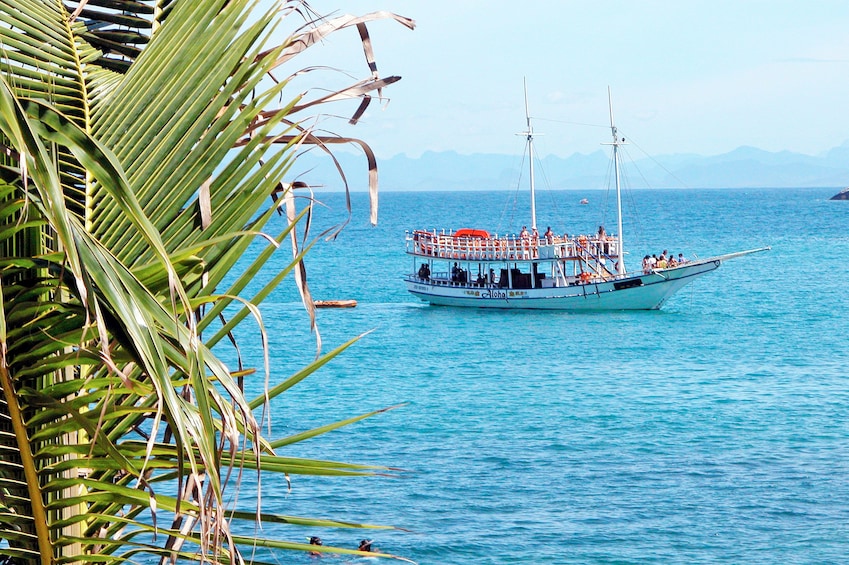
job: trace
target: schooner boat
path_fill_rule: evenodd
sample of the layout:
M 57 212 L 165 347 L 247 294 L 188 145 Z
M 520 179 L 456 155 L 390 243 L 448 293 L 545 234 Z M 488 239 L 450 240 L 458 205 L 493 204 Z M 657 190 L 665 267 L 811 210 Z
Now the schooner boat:
M 532 231 L 499 236 L 486 230 L 469 228 L 437 231 L 414 230 L 406 233 L 406 252 L 412 259 L 412 271 L 404 277 L 409 292 L 426 302 L 436 305 L 481 308 L 562 310 L 569 311 L 636 310 L 656 310 L 685 285 L 700 276 L 715 270 L 726 260 L 769 249 L 765 247 L 732 253 L 710 258 L 671 263 L 657 267 L 641 265 L 639 270 L 626 270 L 622 222 L 619 148 L 626 142 L 619 135 L 614 122 L 611 97 L 609 92 L 611 142 L 614 170 L 617 207 L 617 234 L 606 234 L 602 228 L 596 234 L 565 237 L 548 234 L 537 236 L 534 177 L 533 132 L 525 88 L 526 132 L 530 165 L 530 210 Z

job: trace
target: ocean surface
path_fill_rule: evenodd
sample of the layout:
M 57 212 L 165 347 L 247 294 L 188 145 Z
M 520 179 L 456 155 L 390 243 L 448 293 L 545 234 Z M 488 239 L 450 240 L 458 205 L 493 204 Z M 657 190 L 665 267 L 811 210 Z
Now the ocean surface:
M 699 258 L 770 245 L 771 251 L 735 259 L 683 289 L 659 311 L 589 313 L 486 311 L 426 306 L 406 292 L 401 276 L 412 268 L 404 249 L 404 230 L 471 227 L 514 233 L 530 222 L 524 195 L 509 192 L 381 193 L 379 225 L 369 226 L 366 194 L 354 193 L 352 220 L 335 241 L 320 240 L 307 257 L 308 280 L 315 299 L 356 299 L 356 309 L 318 310 L 318 327 L 325 352 L 363 333 L 355 345 L 272 403 L 271 437 L 282 437 L 381 408 L 404 405 L 346 428 L 281 450 L 281 454 L 398 467 L 398 477 L 292 477 L 291 491 L 281 478 L 269 476 L 261 485 L 261 507 L 268 512 L 398 526 L 397 532 L 273 526 L 260 534 L 302 542 L 316 534 L 327 544 L 355 549 L 359 539 L 370 538 L 378 548 L 421 564 L 612 563 L 841 563 L 849 559 L 849 203 L 828 200 L 838 189 L 831 189 L 635 190 L 625 198 L 625 243 L 633 269 L 645 253 L 673 252 Z M 287 281 L 261 308 L 270 343 L 272 383 L 282 381 L 314 358 L 317 344 L 292 283 Z M 610 234 L 616 232 L 612 197 L 601 191 L 564 191 L 538 194 L 538 226 L 562 233 L 594 233 L 602 222 Z M 345 219 L 344 194 L 322 194 L 315 213 L 312 236 Z M 239 333 L 242 358 L 261 370 L 247 385 L 258 391 L 263 385 L 261 348 L 254 324 Z M 269 563 L 317 563 L 300 553 L 258 551 L 255 557 Z M 254 510 L 256 483 L 245 476 L 237 506 Z M 375 563 L 374 559 L 326 556 L 325 563 Z M 233 362 L 233 353 L 223 346 L 218 353 Z

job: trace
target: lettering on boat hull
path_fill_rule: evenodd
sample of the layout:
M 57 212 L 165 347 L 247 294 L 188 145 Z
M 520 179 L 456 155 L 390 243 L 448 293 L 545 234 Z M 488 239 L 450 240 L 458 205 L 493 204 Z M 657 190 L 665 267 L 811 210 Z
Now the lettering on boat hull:
M 490 289 L 485 291 L 481 293 L 481 298 L 488 299 L 507 299 L 507 290 Z

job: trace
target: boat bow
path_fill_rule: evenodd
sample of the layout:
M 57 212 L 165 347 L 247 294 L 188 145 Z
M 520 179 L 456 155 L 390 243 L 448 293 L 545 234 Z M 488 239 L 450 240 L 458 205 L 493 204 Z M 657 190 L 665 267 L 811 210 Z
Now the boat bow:
M 770 245 L 765 247 L 757 248 L 748 250 L 730 253 L 704 259 L 699 259 L 692 261 L 697 263 L 706 262 L 719 261 L 721 262 L 752 254 L 771 250 Z

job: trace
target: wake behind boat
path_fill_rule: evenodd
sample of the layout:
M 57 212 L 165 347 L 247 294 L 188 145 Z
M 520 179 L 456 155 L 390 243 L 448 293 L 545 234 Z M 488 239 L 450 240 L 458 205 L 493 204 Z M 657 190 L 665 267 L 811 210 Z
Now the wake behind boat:
M 625 268 L 618 149 L 625 141 L 618 136 L 610 103 L 610 117 L 617 206 L 618 234 L 607 235 L 602 227 L 592 235 L 560 236 L 548 232 L 540 237 L 537 233 L 533 165 L 533 135 L 526 93 L 527 139 L 530 159 L 531 233 L 525 229 L 519 234 L 498 235 L 482 229 L 470 228 L 436 231 L 415 230 L 406 234 L 406 253 L 412 257 L 412 272 L 404 276 L 408 291 L 429 304 L 481 308 L 571 310 L 577 311 L 610 310 L 657 310 L 679 290 L 697 277 L 717 269 L 723 261 L 770 248 L 760 248 L 692 261 L 664 261 L 657 265 L 642 265 L 639 271 L 628 272 Z

